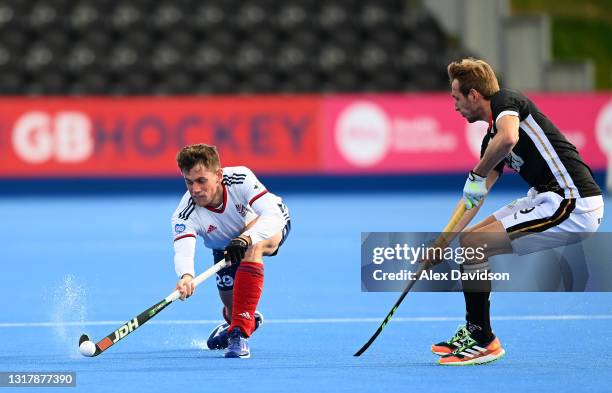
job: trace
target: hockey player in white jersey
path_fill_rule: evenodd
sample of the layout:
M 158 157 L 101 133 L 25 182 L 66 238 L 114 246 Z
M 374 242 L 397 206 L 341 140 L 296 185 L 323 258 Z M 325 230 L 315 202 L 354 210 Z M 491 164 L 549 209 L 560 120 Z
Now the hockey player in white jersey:
M 263 320 L 262 314 L 255 310 L 262 292 L 264 271 L 263 256 L 275 256 L 290 231 L 289 213 L 281 198 L 269 192 L 248 167 L 240 166 L 222 168 L 216 147 L 203 144 L 185 146 L 177 155 L 177 163 L 182 173 L 188 190 L 183 197 L 172 217 L 172 227 L 174 239 L 174 264 L 179 280 L 176 286 L 183 300 L 193 294 L 195 288 L 192 281 L 195 276 L 194 260 L 197 235 L 202 237 L 206 247 L 212 249 L 215 263 L 224 259 L 231 265 L 217 272 L 217 284 L 223 305 L 223 315 L 226 322 L 216 327 L 209 338 L 208 345 L 211 349 L 226 349 L 225 357 L 236 358 L 251 357 L 247 339 Z

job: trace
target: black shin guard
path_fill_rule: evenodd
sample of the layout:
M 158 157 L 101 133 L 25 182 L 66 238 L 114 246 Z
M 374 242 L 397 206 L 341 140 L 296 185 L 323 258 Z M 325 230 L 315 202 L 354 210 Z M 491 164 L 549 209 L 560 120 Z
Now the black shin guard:
M 480 343 L 490 342 L 494 337 L 491 326 L 490 319 L 490 303 L 489 299 L 491 290 L 491 280 L 462 280 L 466 307 L 466 315 L 467 327 L 472 337 Z M 488 264 L 476 266 L 464 265 L 461 270 L 464 272 L 488 272 Z
M 472 337 L 473 338 L 480 343 L 490 342 L 494 337 L 490 322 L 490 303 L 489 298 L 490 292 L 464 292 L 466 307 L 466 315 L 467 327 Z

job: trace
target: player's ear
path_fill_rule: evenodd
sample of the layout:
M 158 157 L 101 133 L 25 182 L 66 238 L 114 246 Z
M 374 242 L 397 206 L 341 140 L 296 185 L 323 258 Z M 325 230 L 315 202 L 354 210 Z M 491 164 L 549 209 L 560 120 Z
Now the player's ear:
M 472 89 L 469 90 L 467 98 L 472 101 L 474 101 L 478 98 L 479 94 L 476 90 L 472 88 Z
M 220 183 L 223 177 L 223 171 L 222 167 L 219 167 L 216 172 L 217 181 Z

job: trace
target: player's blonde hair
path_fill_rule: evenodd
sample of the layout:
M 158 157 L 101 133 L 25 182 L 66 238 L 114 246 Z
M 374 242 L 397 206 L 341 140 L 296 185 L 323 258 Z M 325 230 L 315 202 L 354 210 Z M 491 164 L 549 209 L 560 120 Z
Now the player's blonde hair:
M 478 91 L 485 99 L 490 100 L 494 93 L 500 90 L 497 78 L 491 66 L 484 61 L 470 57 L 450 63 L 447 68 L 450 83 L 452 84 L 453 80 L 457 79 L 460 85 L 460 91 L 466 97 L 471 89 Z
M 220 166 L 220 160 L 219 155 L 215 146 L 211 146 L 204 144 L 194 144 L 183 147 L 177 154 L 176 159 L 179 167 L 183 172 L 191 170 L 196 165 L 200 164 L 209 170 L 215 172 Z

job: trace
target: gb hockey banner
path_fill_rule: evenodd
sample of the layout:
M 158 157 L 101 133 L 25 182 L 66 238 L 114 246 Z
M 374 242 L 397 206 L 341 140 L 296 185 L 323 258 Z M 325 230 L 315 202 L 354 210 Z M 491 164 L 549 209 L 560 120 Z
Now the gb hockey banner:
M 217 146 L 224 166 L 247 164 L 258 173 L 290 173 L 313 172 L 319 169 L 318 120 L 321 98 L 305 96 L 293 97 L 271 97 L 160 98 L 16 98 L 0 100 L 0 177 L 135 177 L 176 176 L 175 154 L 184 144 L 205 143 Z

